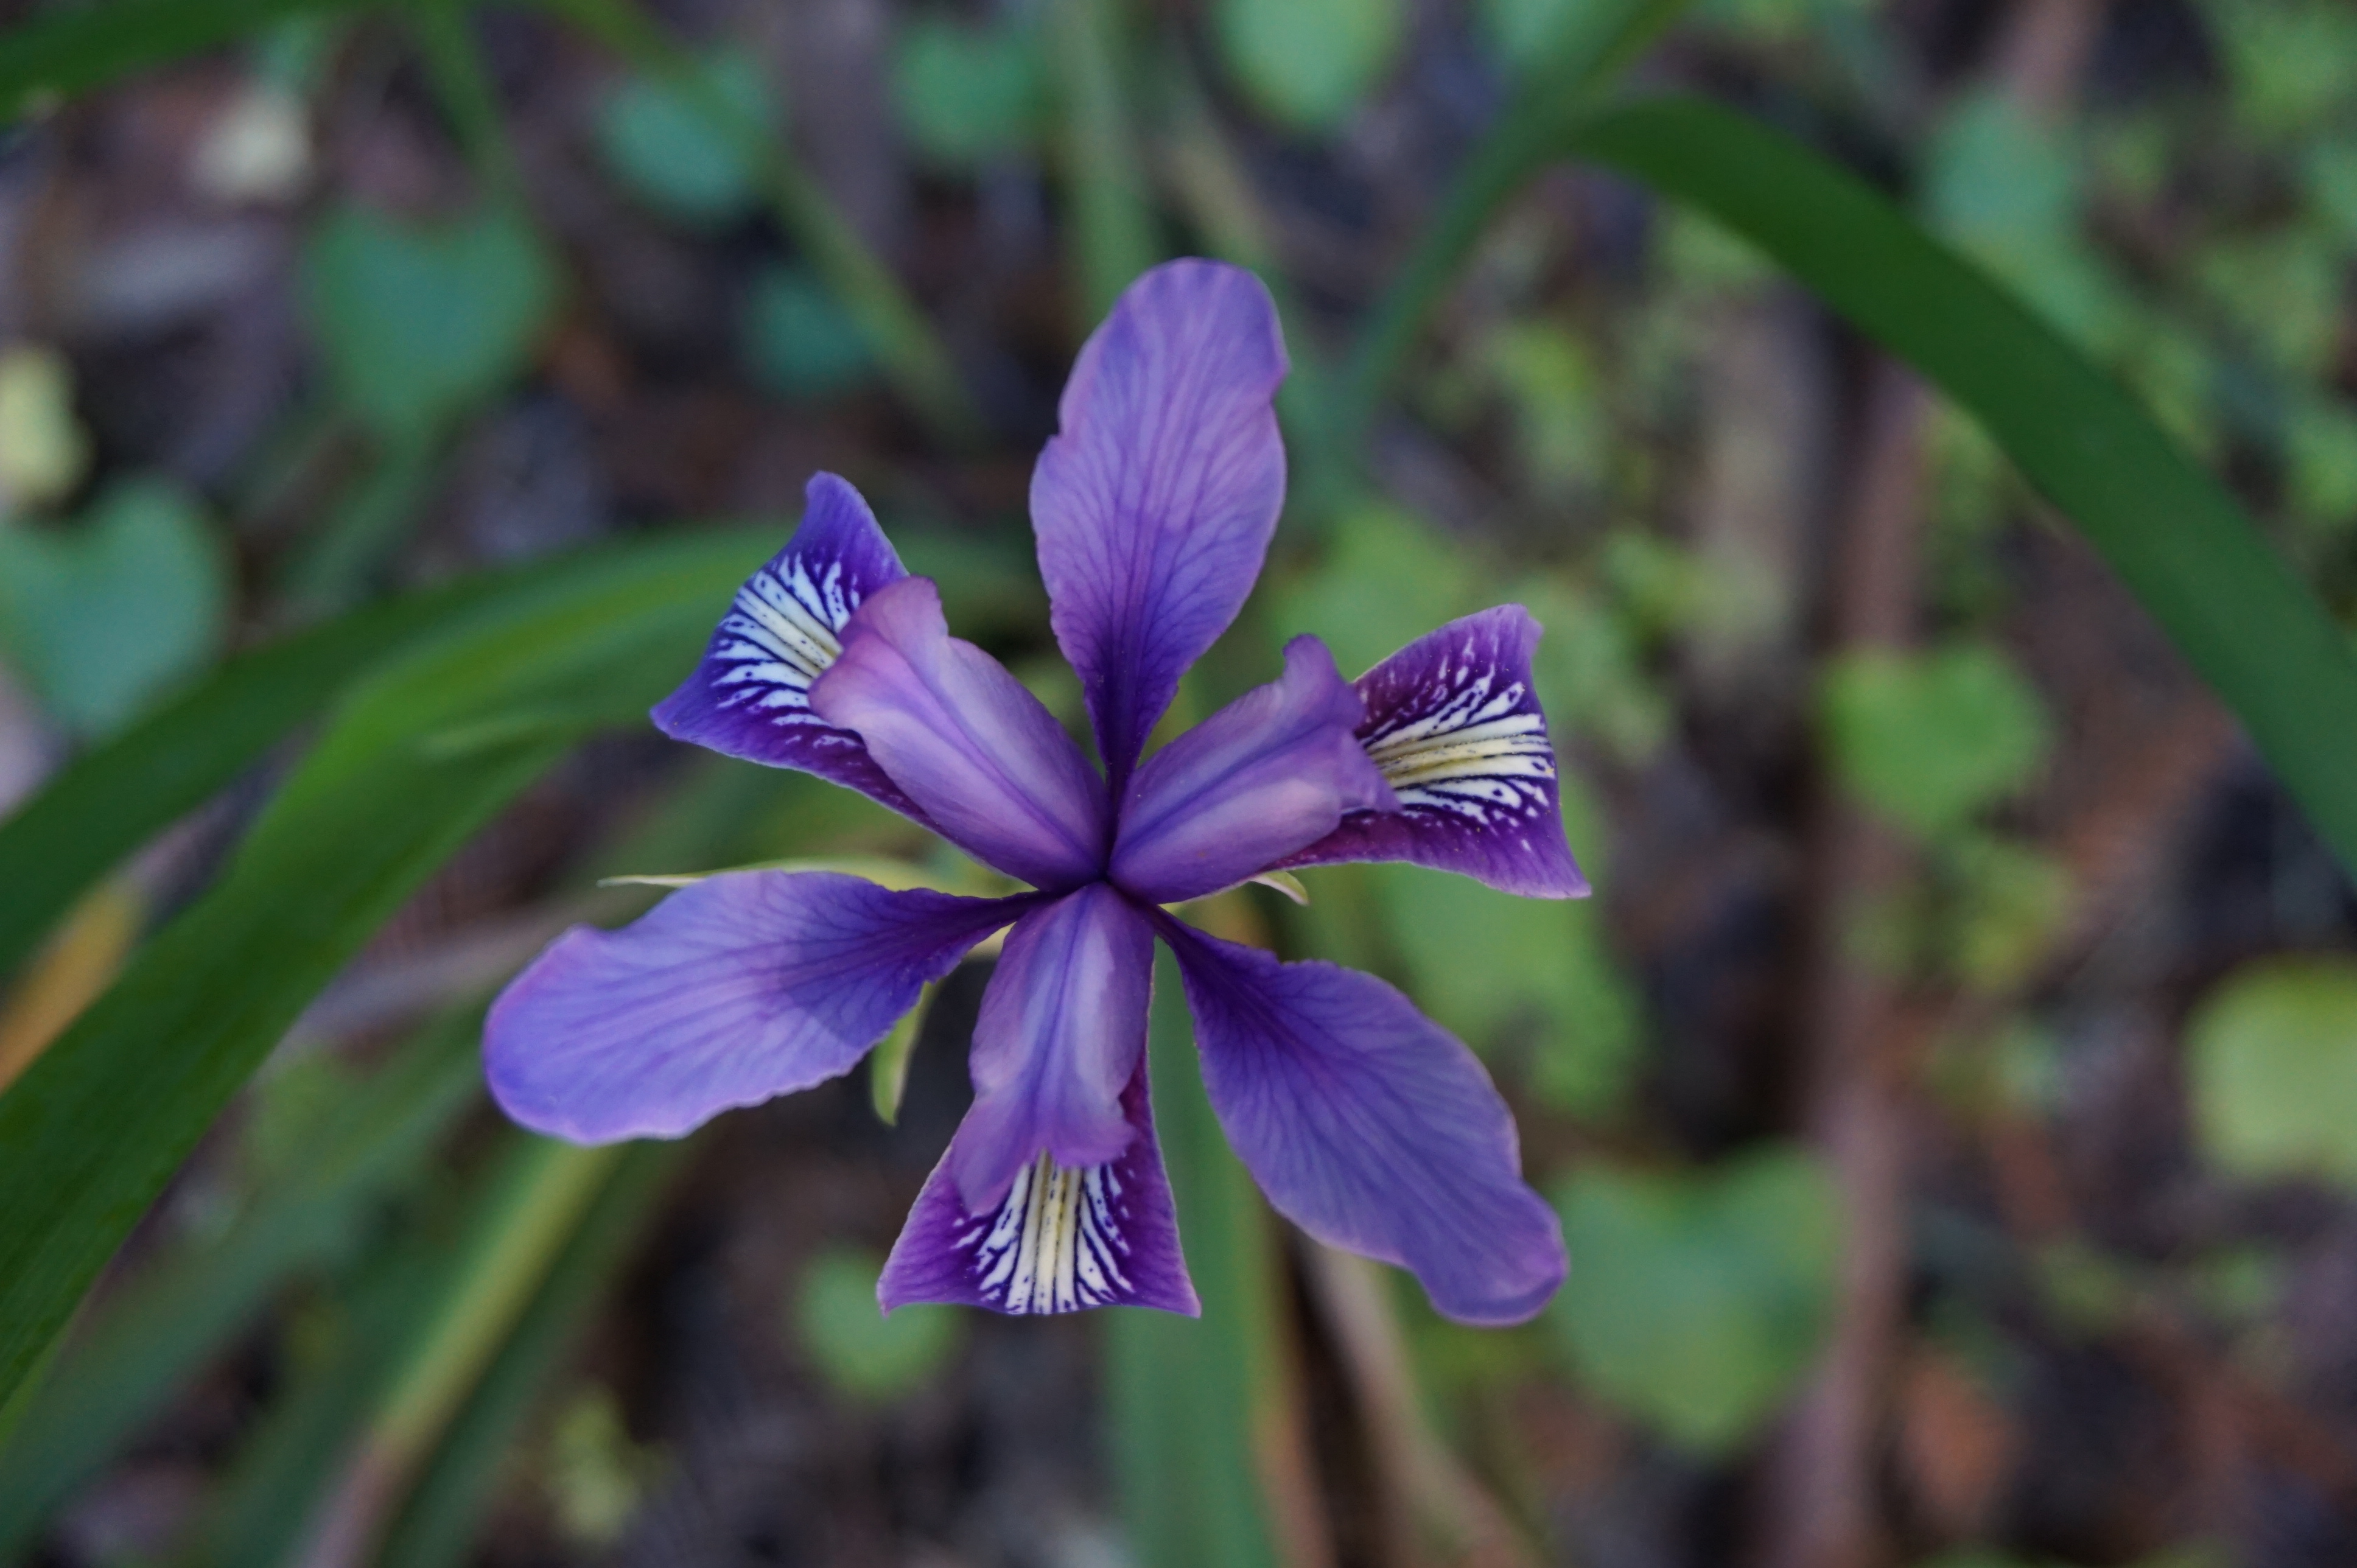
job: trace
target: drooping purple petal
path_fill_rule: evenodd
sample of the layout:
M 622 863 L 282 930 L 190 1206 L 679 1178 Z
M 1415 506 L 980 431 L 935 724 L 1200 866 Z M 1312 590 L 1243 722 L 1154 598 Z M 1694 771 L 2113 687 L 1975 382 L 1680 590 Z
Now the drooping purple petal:
M 926 816 L 877 767 L 857 736 L 825 723 L 809 705 L 808 689 L 839 654 L 843 627 L 867 596 L 908 575 L 856 489 L 834 474 L 819 473 L 809 481 L 803 521 L 783 549 L 744 585 L 717 627 L 703 660 L 683 683 L 651 713 L 654 723 L 668 736 L 747 760 L 806 771 L 856 789 L 921 822 Z
M 1340 675 L 1324 643 L 1305 635 L 1285 648 L 1286 671 L 1279 680 L 1246 693 L 1158 751 L 1137 773 L 1123 807 L 1110 873 L 1114 881 L 1148 903 L 1178 902 L 1234 885 L 1332 832 L 1348 811 L 1397 808 L 1392 789 L 1353 736 L 1364 712 L 1361 697 Z
M 1508 892 L 1540 897 L 1577 897 L 1590 891 L 1564 838 L 1555 757 L 1531 678 L 1531 659 L 1542 628 L 1523 607 L 1508 604 L 1449 623 L 1391 655 L 1355 682 L 1367 709 L 1357 736 L 1399 797 L 1399 811 L 1349 816 L 1331 834 L 1280 863 L 1286 868 L 1347 861 L 1406 861 L 1463 874 Z
M 677 1137 L 721 1112 L 813 1086 L 846 1071 L 914 1004 L 924 983 L 943 977 L 981 938 L 1037 905 L 1038 896 L 977 900 L 924 890 L 895 891 L 837 874 L 749 871 L 718 875 L 677 890 L 633 924 L 612 932 L 579 926 L 560 936 L 508 986 L 490 1010 L 483 1038 L 486 1075 L 494 1098 L 513 1120 L 535 1131 L 587 1144 L 640 1136 Z
M 1034 472 L 1030 504 L 1056 638 L 1085 684 L 1098 742 L 1117 796 L 1184 671 L 1232 622 L 1257 577 L 1282 504 L 1286 464 L 1271 400 L 1288 366 L 1275 314 L 1265 287 L 1247 272 L 1215 263 L 1184 259 L 1155 268 L 1133 284 L 1081 352 L 1060 403 L 1060 433 L 1048 444 Z
M 1510 1324 L 1533 1316 L 1560 1283 L 1567 1267 L 1555 1213 L 1520 1177 L 1517 1134 L 1508 1109 L 1470 1052 L 1379 979 L 1324 962 L 1283 963 L 1263 950 L 1215 940 L 1159 915 L 1156 925 L 1178 956 L 1210 1098 L 1228 1139 L 1276 1208 L 1319 1240 L 1413 1271 L 1441 1314 L 1469 1324 Z
M 928 578 L 908 578 L 873 594 L 845 628 L 843 652 L 812 688 L 812 706 L 828 723 L 856 734 L 890 779 L 918 803 L 939 831 L 979 859 L 1018 879 L 1049 890 L 1077 886 L 1099 875 L 1109 843 L 1109 812 L 1103 782 L 1051 714 L 985 651 L 948 635 L 937 589 Z
M 1082 1168 L 1112 1162 L 1134 1136 L 1120 1100 L 1145 1048 L 1153 958 L 1152 931 L 1142 916 L 1112 886 L 1099 882 L 1025 916 L 1009 932 L 982 1003 L 969 1061 L 976 1098 L 952 1148 L 947 1167 L 966 1208 L 976 1213 L 996 1210 L 1013 1180 L 1044 1150 L 1060 1168 Z
M 1185 1268 L 1170 1193 L 1153 1127 L 1145 1060 L 1139 1058 L 1121 1096 L 1121 1110 L 1133 1133 L 1121 1154 L 1103 1165 L 1061 1168 L 1044 1152 L 1024 1166 L 996 1203 L 969 1210 L 951 1171 L 955 1144 L 930 1176 L 882 1273 L 877 1297 L 886 1313 L 916 1302 L 963 1305 L 1012 1314 L 1069 1311 L 1104 1305 L 1146 1305 L 1194 1317 L 1200 1308 Z

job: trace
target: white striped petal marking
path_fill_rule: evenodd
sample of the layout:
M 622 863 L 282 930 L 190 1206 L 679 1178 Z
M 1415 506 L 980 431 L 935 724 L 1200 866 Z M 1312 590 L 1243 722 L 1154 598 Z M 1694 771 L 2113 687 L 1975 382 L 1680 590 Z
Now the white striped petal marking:
M 709 657 L 722 667 L 712 682 L 723 692 L 722 707 L 749 707 L 781 725 L 807 725 L 829 728 L 809 707 L 809 688 L 842 653 L 839 634 L 861 601 L 839 562 L 825 563 L 823 576 L 813 579 L 805 560 L 795 559 L 762 567 L 738 590 Z
M 1529 693 L 1525 681 L 1506 681 L 1498 667 L 1479 657 L 1477 644 L 1469 639 L 1460 659 L 1444 659 L 1430 684 L 1428 700 L 1412 704 L 1361 737 L 1361 746 L 1393 787 L 1405 811 L 1446 813 L 1480 827 L 1545 811 L 1552 805 L 1556 768 L 1543 714 L 1526 703 Z
M 976 1287 L 985 1304 L 1008 1314 L 1058 1314 L 1128 1300 L 1133 1289 L 1121 1263 L 1129 1248 L 1117 1221 L 1124 1187 L 1112 1165 L 1071 1169 L 1058 1165 L 1045 1151 L 1017 1174 L 996 1216 L 970 1218 L 955 1245 L 970 1254 Z

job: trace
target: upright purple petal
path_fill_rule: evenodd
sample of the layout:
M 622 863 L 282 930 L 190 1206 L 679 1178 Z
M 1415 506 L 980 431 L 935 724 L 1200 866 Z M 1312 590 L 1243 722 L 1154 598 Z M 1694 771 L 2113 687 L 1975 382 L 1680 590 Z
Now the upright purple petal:
M 653 710 L 653 721 L 666 735 L 747 760 L 807 771 L 869 795 L 888 807 L 924 822 L 925 815 L 878 768 L 856 736 L 828 725 L 811 709 L 809 688 L 840 653 L 840 633 L 866 596 L 908 575 L 864 500 L 847 481 L 823 472 L 809 480 L 804 520 L 783 549 L 744 585 L 717 627 L 702 661 L 677 691 Z
M 968 1210 L 994 1211 L 1017 1175 L 1044 1150 L 1062 1168 L 1081 1168 L 1110 1162 L 1130 1143 L 1134 1132 L 1121 1107 L 1123 1090 L 1144 1055 L 1153 959 L 1152 930 L 1142 917 L 1114 888 L 1099 882 L 1025 916 L 1009 933 L 982 1004 L 969 1061 L 976 1098 L 949 1155 L 948 1169 Z
M 1265 287 L 1246 271 L 1189 259 L 1158 266 L 1134 283 L 1081 352 L 1060 403 L 1060 432 L 1042 452 L 1030 489 L 1034 525 L 1058 642 L 1084 682 L 1096 736 L 1117 796 L 1185 671 L 1233 620 L 1257 577 L 1284 499 L 1286 459 L 1271 400 L 1288 366 L 1275 310 Z
M 1361 697 L 1340 675 L 1323 642 L 1306 635 L 1286 645 L 1283 677 L 1242 696 L 1157 752 L 1137 773 L 1122 810 L 1110 874 L 1115 882 L 1148 903 L 1178 902 L 1234 885 L 1331 832 L 1348 811 L 1397 808 L 1392 789 L 1353 736 L 1364 712 Z
M 949 637 L 936 586 L 927 578 L 908 578 L 874 594 L 846 626 L 842 654 L 812 688 L 811 703 L 826 722 L 856 734 L 894 783 L 917 802 L 939 831 L 982 861 L 1037 886 L 1056 890 L 1095 879 L 1109 848 L 1109 811 L 1103 782 L 1055 717 L 990 656 L 969 642 Z
M 1564 838 L 1555 757 L 1531 678 L 1530 660 L 1542 629 L 1524 608 L 1509 604 L 1451 622 L 1391 655 L 1355 683 L 1367 709 L 1357 736 L 1396 793 L 1400 811 L 1348 817 L 1331 834 L 1282 862 L 1285 868 L 1347 861 L 1406 861 L 1467 875 L 1505 891 L 1530 897 L 1577 897 L 1590 891 Z
M 961 1304 L 1011 1314 L 1061 1312 L 1104 1305 L 1139 1305 L 1199 1316 L 1200 1308 L 1185 1268 L 1169 1188 L 1154 1132 L 1145 1060 L 1140 1057 L 1119 1101 L 1132 1135 L 1121 1153 L 1106 1163 L 1075 1168 L 1060 1166 L 1044 1151 L 1020 1170 L 997 1202 L 969 1209 L 952 1172 L 955 1144 L 933 1172 L 917 1201 L 879 1280 L 878 1299 L 885 1312 L 913 1303 Z
M 578 926 L 557 939 L 506 988 L 489 1014 L 484 1040 L 485 1070 L 494 1098 L 515 1122 L 576 1144 L 683 1134 L 721 1112 L 813 1086 L 847 1071 L 915 1003 L 923 985 L 945 975 L 977 940 L 1038 904 L 1038 898 L 970 899 L 923 890 L 894 891 L 841 874 L 750 871 L 718 875 L 676 891 L 633 924 L 613 932 Z
M 1442 1315 L 1474 1325 L 1519 1323 L 1536 1313 L 1563 1280 L 1566 1266 L 1558 1224 L 1551 1208 L 1520 1178 L 1517 1134 L 1508 1109 L 1470 1052 L 1381 980 L 1324 962 L 1282 963 L 1269 953 L 1206 937 L 1163 915 L 1156 923 L 1178 957 L 1210 1098 L 1230 1142 L 1276 1208 L 1320 1240 L 1411 1270 Z

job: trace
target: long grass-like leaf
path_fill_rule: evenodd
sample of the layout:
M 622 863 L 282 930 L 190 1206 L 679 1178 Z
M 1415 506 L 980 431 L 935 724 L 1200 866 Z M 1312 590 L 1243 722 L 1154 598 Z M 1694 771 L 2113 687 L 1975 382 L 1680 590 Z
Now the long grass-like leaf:
M 366 1233 L 359 1214 L 374 1195 L 410 1166 L 462 1108 L 475 1101 L 477 1015 L 470 1011 L 429 1027 L 369 1083 L 367 1090 L 331 1113 L 290 1162 L 290 1180 L 267 1191 L 217 1240 L 188 1248 L 142 1276 L 81 1330 L 41 1383 L 23 1424 L 0 1449 L 0 1563 L 15 1559 L 44 1515 L 115 1452 L 204 1365 L 290 1274 L 343 1249 Z
M 2085 533 L 2198 671 L 2231 707 L 2345 867 L 2357 873 L 2357 660 L 2348 639 L 2220 483 L 2179 447 L 2129 395 L 1998 285 L 1933 239 L 1866 183 L 1766 126 L 1703 102 L 1664 98 L 1615 111 L 1568 131 L 1555 150 L 1597 161 L 1704 211 L 1759 246 L 1835 309 L 1974 414 L 2025 476 Z
M 452 621 L 490 599 L 545 577 L 545 570 L 485 575 L 369 609 L 236 657 L 201 685 L 68 766 L 0 828 L 0 977 L 16 969 L 84 891 L 148 838 L 219 791 L 296 726 L 316 716 L 368 665 L 434 627 Z
M 715 614 L 757 556 L 734 540 L 651 547 L 608 564 L 609 570 L 434 641 L 357 693 L 249 837 L 222 881 L 135 958 L 121 980 L 0 1099 L 0 1186 L 11 1197 L 0 1219 L 0 1402 L 5 1402 L 49 1344 L 96 1273 L 208 1125 L 316 992 L 440 862 L 595 724 L 633 722 L 694 659 Z M 432 744 L 436 736 L 511 713 L 565 712 L 572 723 L 456 752 Z
M 476 1525 L 496 1494 L 519 1434 L 551 1379 L 586 1327 L 588 1317 L 631 1252 L 683 1159 L 683 1144 L 640 1142 L 630 1145 L 502 1348 L 457 1415 L 387 1535 L 377 1561 L 381 1568 L 445 1568 L 464 1562 Z
M 300 1560 L 324 1567 L 371 1561 L 382 1529 L 417 1472 L 545 1283 L 629 1148 L 624 1144 L 584 1148 L 511 1131 L 492 1171 L 473 1201 L 446 1287 L 425 1307 L 354 1450 L 345 1456 L 339 1480 L 312 1520 Z
M 233 40 L 281 18 L 302 12 L 350 8 L 357 0 L 102 0 L 100 4 L 59 9 L 0 36 L 0 124 L 13 121 L 50 96 L 83 91 L 134 71 Z
M 1143 1568 L 1188 1568 L 1211 1563 L 1242 1568 L 1274 1568 L 1280 1562 L 1255 1435 L 1261 1405 L 1277 1393 L 1270 1345 L 1276 1309 L 1275 1240 L 1257 1191 L 1225 1142 L 1200 1080 L 1192 1032 L 1173 959 L 1158 953 L 1149 1058 L 1157 1134 L 1178 1208 L 1189 1268 L 1203 1307 L 1199 1320 L 1140 1310 L 1104 1314 L 1114 1463 L 1132 1552 Z

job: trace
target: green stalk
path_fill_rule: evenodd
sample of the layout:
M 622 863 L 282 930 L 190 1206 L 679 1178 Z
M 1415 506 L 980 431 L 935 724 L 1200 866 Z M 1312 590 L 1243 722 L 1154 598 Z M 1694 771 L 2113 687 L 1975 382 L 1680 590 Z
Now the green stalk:
M 93 1312 L 45 1376 L 27 1382 L 18 1399 L 30 1423 L 15 1442 L 0 1436 L 0 1563 L 23 1551 L 44 1517 L 164 1407 L 292 1274 L 335 1256 L 364 1232 L 364 1206 L 402 1177 L 460 1111 L 474 1101 L 480 1073 L 474 1056 L 479 1015 L 471 1010 L 430 1026 L 296 1152 L 293 1179 L 263 1192 L 219 1240 L 177 1251 L 137 1275 Z
M 1271 1399 L 1282 1399 L 1286 1377 L 1278 1346 L 1276 1257 L 1268 1217 L 1248 1175 L 1229 1150 L 1200 1081 L 1192 1033 L 1174 959 L 1158 951 L 1148 1055 L 1157 1136 L 1178 1211 L 1189 1270 L 1202 1304 L 1200 1320 L 1141 1309 L 1104 1314 L 1114 1464 L 1131 1552 L 1142 1568 L 1274 1568 L 1280 1563 L 1262 1459 Z
M 813 179 L 758 122 L 716 89 L 690 55 L 667 37 L 631 0 L 540 0 L 647 75 L 662 81 L 694 103 L 732 141 L 748 166 L 755 168 L 780 227 L 792 239 L 868 336 L 888 377 L 939 440 L 954 447 L 968 448 L 980 443 L 985 427 L 946 349 L 907 292 Z
M 317 1568 L 364 1562 L 442 1433 L 463 1404 L 547 1277 L 627 1147 L 583 1148 L 516 1133 L 511 1136 L 457 1250 L 451 1287 L 424 1322 L 404 1355 L 338 1487 L 314 1517 L 301 1561 Z
M 382 1390 L 405 1326 L 429 1307 L 448 1264 L 426 1226 L 417 1226 L 384 1243 L 350 1279 L 339 1281 L 333 1297 L 315 1304 L 282 1350 L 290 1364 L 272 1398 L 213 1489 L 190 1540 L 174 1556 L 175 1568 L 229 1568 L 232 1565 L 284 1563 L 299 1544 L 307 1511 L 334 1476 L 339 1454 Z
M 1157 237 L 1145 166 L 1125 105 L 1125 51 L 1117 0 L 1053 0 L 1050 25 L 1063 101 L 1063 144 L 1078 270 L 1090 322 L 1103 318 L 1129 283 L 1160 259 L 1164 250 Z
M 522 207 L 523 191 L 520 165 L 505 127 L 486 63 L 470 21 L 466 0 L 422 0 L 408 12 L 443 110 L 477 179 L 500 200 Z
M 683 1144 L 641 1142 L 625 1146 L 617 1166 L 533 1300 L 420 1474 L 414 1492 L 387 1534 L 376 1568 L 452 1568 L 464 1560 L 477 1524 L 497 1491 L 506 1458 L 551 1377 L 570 1351 L 654 1214 L 685 1150 Z

